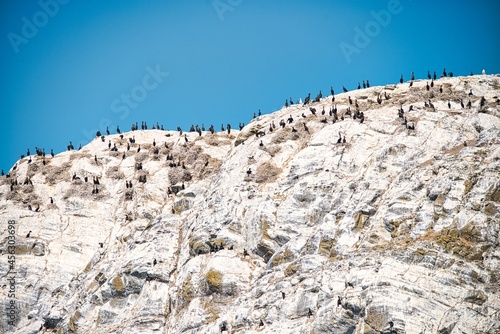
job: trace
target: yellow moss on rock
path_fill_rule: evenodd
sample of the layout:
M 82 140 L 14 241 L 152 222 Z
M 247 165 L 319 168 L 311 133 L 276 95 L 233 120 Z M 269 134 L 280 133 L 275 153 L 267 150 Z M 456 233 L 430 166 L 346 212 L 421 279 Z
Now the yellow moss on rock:
M 113 289 L 114 287 L 115 291 L 119 292 L 119 293 L 124 291 L 125 289 L 125 283 L 122 277 L 120 276 L 116 276 L 112 281 Z
M 337 256 L 337 252 L 333 249 L 334 243 L 335 242 L 331 239 L 327 238 L 323 238 L 320 242 L 319 247 L 319 253 L 326 256 L 330 258 L 334 258 Z
M 69 323 L 69 330 L 74 333 L 78 332 L 77 331 L 77 325 L 76 323 L 81 316 L 80 312 L 78 311 L 77 310 L 71 318 L 70 316 Z
M 202 305 L 208 317 L 206 320 L 206 323 L 211 323 L 215 321 L 219 318 L 220 310 L 220 309 L 216 307 L 212 300 L 208 299 L 202 303 Z
M 354 215 L 354 219 L 355 223 L 354 230 L 359 230 L 364 227 L 365 224 L 369 217 L 369 216 L 364 214 L 360 212 L 356 212 Z
M 273 163 L 269 162 L 264 162 L 258 166 L 256 171 L 255 174 L 255 182 L 259 183 L 263 183 L 274 182 L 282 171 L 280 168 L 276 167 Z
M 194 292 L 192 287 L 191 280 L 192 279 L 191 275 L 188 275 L 182 284 L 180 294 L 181 300 L 182 298 L 182 303 L 181 305 L 189 304 L 189 303 L 194 297 Z
M 212 269 L 206 273 L 205 278 L 206 281 L 208 286 L 209 291 L 213 293 L 220 293 L 222 290 L 222 281 L 223 275 L 219 272 L 215 270 Z
M 287 267 L 284 272 L 285 276 L 289 277 L 290 276 L 291 276 L 297 272 L 301 270 L 301 265 L 295 262 L 294 262 Z
M 294 258 L 293 252 L 288 249 L 287 249 L 281 254 L 276 254 L 272 259 L 270 264 L 272 268 L 279 265 L 293 260 Z

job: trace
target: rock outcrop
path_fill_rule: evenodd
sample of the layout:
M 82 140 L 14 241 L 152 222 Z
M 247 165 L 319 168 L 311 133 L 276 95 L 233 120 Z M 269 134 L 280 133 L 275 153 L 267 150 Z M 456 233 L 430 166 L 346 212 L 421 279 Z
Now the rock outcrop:
M 0 332 L 8 333 L 270 333 L 500 333 L 500 111 L 500 79 L 499 75 L 441 78 L 428 90 L 424 81 L 357 90 L 324 98 L 309 105 L 294 105 L 254 119 L 240 131 L 197 134 L 155 130 L 134 131 L 97 138 L 80 150 L 63 152 L 54 156 L 23 158 L 0 181 L 0 211 L 2 219 L 0 268 L 2 309 Z M 11 301 L 16 302 L 13 320 L 7 311 Z M 13 252 L 15 262 L 9 262 L 9 251 Z M 7 280 L 15 272 L 15 285 Z

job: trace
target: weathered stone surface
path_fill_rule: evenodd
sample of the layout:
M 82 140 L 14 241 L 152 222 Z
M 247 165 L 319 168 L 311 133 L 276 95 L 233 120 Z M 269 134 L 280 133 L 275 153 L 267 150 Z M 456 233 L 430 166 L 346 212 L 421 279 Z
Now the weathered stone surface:
M 430 99 L 424 81 L 415 81 L 411 89 L 407 84 L 378 87 L 349 92 L 366 116 L 363 124 L 347 116 L 344 121 L 323 123 L 300 104 L 252 120 L 243 130 L 226 133 L 187 133 L 188 143 L 175 132 L 152 130 L 106 136 L 120 151 L 112 152 L 98 138 L 79 150 L 60 153 L 43 164 L 36 156 L 29 165 L 22 158 L 10 176 L 22 181 L 29 175 L 34 185 L 17 185 L 11 192 L 9 179 L 0 177 L 0 217 L 15 220 L 15 264 L 8 263 L 9 233 L 4 228 L 0 237 L 0 273 L 16 269 L 17 320 L 9 326 L 4 312 L 0 313 L 0 333 L 37 333 L 41 325 L 58 333 L 220 333 L 224 327 L 231 333 L 471 333 L 498 333 L 500 329 L 500 225 L 498 172 L 500 168 L 500 114 L 494 101 L 500 94 L 499 75 L 443 78 L 435 82 L 447 89 L 431 98 L 436 110 L 423 106 Z M 257 138 L 254 134 L 293 115 L 294 123 Z M 2 276 L 0 294 L 2 308 L 9 303 L 9 282 Z M 348 108 L 348 94 L 338 94 L 335 101 L 341 115 Z M 406 130 L 396 112 L 401 106 L 416 130 Z M 454 101 L 467 100 L 469 88 L 474 90 L 471 109 L 462 109 Z M 100 178 L 99 194 L 91 193 L 95 185 L 82 181 L 84 176 Z M 388 89 L 392 98 L 379 104 L 375 100 Z M 122 160 L 122 154 L 133 135 L 137 141 Z M 314 104 L 316 108 L 331 107 L 328 98 Z M 478 110 L 481 95 L 489 102 L 483 111 Z M 346 137 L 346 143 L 337 144 L 339 131 Z M 158 143 L 158 153 L 150 146 L 154 138 Z M 133 188 L 126 188 L 124 180 L 133 180 Z M 38 213 L 26 206 L 40 206 Z M 81 180 L 71 180 L 75 172 Z M 171 153 L 176 161 L 165 159 Z M 168 151 L 159 138 L 168 143 Z

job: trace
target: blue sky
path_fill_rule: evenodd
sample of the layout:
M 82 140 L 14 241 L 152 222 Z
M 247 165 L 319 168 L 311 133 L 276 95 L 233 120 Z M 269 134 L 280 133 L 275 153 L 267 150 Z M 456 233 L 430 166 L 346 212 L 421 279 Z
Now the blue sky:
M 314 97 L 320 89 L 328 96 L 331 85 L 339 93 L 343 85 L 354 90 L 359 82 L 368 79 L 372 85 L 396 83 L 402 73 L 406 81 L 413 70 L 417 78 L 423 78 L 429 70 L 441 73 L 444 68 L 458 75 L 478 74 L 484 68 L 489 73 L 500 73 L 500 1 L 425 1 L 397 0 L 375 1 L 347 0 L 340 1 L 282 0 L 144 0 L 140 1 L 106 0 L 43 0 L 37 1 L 3 0 L 0 4 L 0 93 L 2 104 L 0 128 L 0 168 L 7 172 L 29 147 L 33 155 L 35 146 L 61 153 L 71 140 L 75 147 L 88 143 L 98 129 L 104 131 L 107 123 L 113 134 L 117 125 L 128 132 L 132 123 L 146 121 L 149 126 L 157 122 L 171 131 L 180 125 L 186 131 L 191 124 L 213 124 L 218 131 L 222 122 L 237 128 L 239 122 L 248 123 L 254 112 L 270 113 L 280 108 L 288 97 L 298 100 L 310 93 Z

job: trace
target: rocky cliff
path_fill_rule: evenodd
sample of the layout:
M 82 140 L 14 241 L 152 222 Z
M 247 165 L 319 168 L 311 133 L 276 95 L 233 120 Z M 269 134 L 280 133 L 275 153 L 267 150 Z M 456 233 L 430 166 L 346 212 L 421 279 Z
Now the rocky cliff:
M 305 106 L 296 104 L 254 119 L 240 131 L 203 133 L 144 130 L 98 137 L 79 151 L 72 150 L 52 156 L 33 156 L 20 159 L 7 175 L 0 178 L 1 253 L 0 260 L 2 307 L 0 333 L 464 333 L 500 333 L 500 210 L 500 75 L 442 78 L 433 82 L 419 81 L 357 90 L 320 99 Z M 8 312 L 12 302 L 16 310 Z

